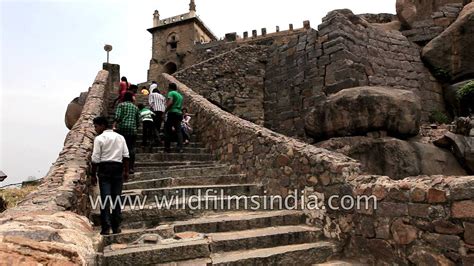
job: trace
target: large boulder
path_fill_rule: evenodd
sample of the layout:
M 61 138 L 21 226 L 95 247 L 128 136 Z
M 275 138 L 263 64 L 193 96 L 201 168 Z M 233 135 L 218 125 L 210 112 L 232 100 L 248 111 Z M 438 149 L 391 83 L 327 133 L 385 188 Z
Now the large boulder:
M 432 69 L 436 75 L 440 76 L 449 81 L 460 80 L 474 76 L 474 54 L 472 48 L 474 45 L 474 1 L 464 7 L 456 21 L 449 26 L 446 30 L 427 44 L 422 51 L 422 58 Z
M 375 138 L 358 136 L 360 137 L 354 137 L 336 138 L 315 144 L 318 147 L 323 148 L 343 154 L 360 161 L 363 171 L 368 174 L 384 175 L 396 179 L 402 179 L 409 176 L 428 175 L 454 175 L 458 176 L 467 174 L 453 155 L 449 151 L 437 147 L 431 144 L 427 144 L 405 141 L 393 138 Z
M 443 137 L 433 143 L 440 147 L 447 148 L 451 150 L 461 165 L 463 165 L 469 174 L 474 174 L 474 136 L 467 136 L 451 133 L 453 132 L 447 132 Z
M 458 117 L 463 115 L 463 114 L 462 110 L 465 108 L 462 108 L 460 100 L 458 96 L 458 91 L 464 86 L 470 82 L 474 82 L 474 79 L 469 79 L 471 80 L 467 80 L 453 84 L 445 88 L 444 93 L 444 97 L 446 104 L 447 108 L 454 117 Z
M 422 21 L 427 19 L 431 19 L 432 13 L 439 11 L 441 7 L 443 7 L 448 4 L 463 4 L 466 0 L 429 0 L 425 1 L 413 0 L 396 0 L 396 9 L 397 15 L 400 21 L 404 27 L 409 29 L 412 28 L 415 22 Z
M 65 115 L 65 124 L 68 129 L 71 130 L 72 128 L 78 120 L 80 116 L 87 97 L 88 92 L 82 92 L 79 97 L 77 97 L 74 99 L 68 104 L 67 109 Z
M 389 135 L 402 138 L 417 135 L 419 130 L 421 115 L 421 106 L 419 98 L 411 91 L 397 89 L 385 87 L 357 87 L 342 90 L 317 103 L 315 107 L 309 112 L 305 119 L 305 129 L 308 136 L 318 141 L 335 137 L 339 137 L 361 135 L 365 135 L 369 132 L 376 131 L 386 131 Z

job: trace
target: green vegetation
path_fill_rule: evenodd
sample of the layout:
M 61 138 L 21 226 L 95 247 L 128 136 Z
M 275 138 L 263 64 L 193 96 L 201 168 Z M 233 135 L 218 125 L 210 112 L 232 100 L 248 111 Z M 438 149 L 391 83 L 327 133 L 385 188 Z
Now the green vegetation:
M 435 68 L 433 73 L 434 75 L 437 79 L 445 82 L 450 80 L 450 75 L 449 71 L 442 68 Z
M 445 124 L 449 124 L 451 121 L 448 116 L 444 113 L 440 111 L 434 111 L 430 113 L 429 119 L 430 123 Z
M 469 115 L 474 112 L 474 81 L 470 81 L 458 90 L 457 95 L 458 98 L 461 105 L 461 112 L 463 116 Z

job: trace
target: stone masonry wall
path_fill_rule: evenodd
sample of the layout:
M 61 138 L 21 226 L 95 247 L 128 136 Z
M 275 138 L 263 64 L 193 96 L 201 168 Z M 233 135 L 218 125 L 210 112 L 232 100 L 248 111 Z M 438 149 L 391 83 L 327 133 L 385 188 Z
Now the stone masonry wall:
M 107 105 L 105 101 L 107 93 L 109 73 L 102 69 L 98 74 L 90 90 L 80 118 L 66 137 L 64 147 L 37 191 L 30 194 L 15 208 L 9 209 L 0 215 L 0 261 L 9 265 L 27 264 L 70 265 L 83 265 L 93 262 L 95 258 L 94 235 L 90 222 L 86 217 L 90 212 L 89 198 L 90 188 L 88 183 L 87 172 L 92 151 L 95 132 L 92 122 L 93 118 L 103 113 Z
M 176 83 L 185 100 L 185 104 L 194 115 L 193 120 L 193 126 L 198 135 L 199 140 L 205 144 L 208 149 L 212 150 L 220 161 L 231 164 L 236 172 L 246 174 L 264 185 L 268 195 L 288 195 L 296 189 L 311 194 L 316 194 L 321 201 L 348 188 L 345 179 L 359 173 L 359 164 L 353 160 L 340 154 L 330 152 L 282 135 L 248 121 L 239 118 L 222 110 L 171 76 L 164 74 L 164 78 L 170 82 Z M 339 213 L 328 215 L 324 209 L 308 213 L 309 223 L 325 225 L 325 236 L 336 238 L 342 238 L 347 232 L 337 225 L 333 226 L 332 220 L 339 220 Z
M 304 117 L 315 102 L 343 89 L 360 86 L 386 86 L 413 91 L 422 98 L 423 119 L 427 120 L 432 111 L 444 111 L 444 103 L 441 86 L 426 68 L 421 60 L 418 46 L 412 43 L 398 31 L 387 31 L 374 27 L 348 10 L 337 10 L 329 13 L 318 28 L 318 32 L 311 30 L 306 31 L 291 37 L 287 43 L 273 45 L 269 51 L 270 57 L 266 66 L 264 107 L 265 111 L 265 126 L 280 133 L 290 136 L 304 138 Z
M 419 49 L 416 45 L 410 42 L 399 31 L 386 31 L 372 26 L 356 16 L 350 10 L 337 10 L 330 13 L 323 19 L 323 23 L 319 27 L 319 41 L 322 45 L 322 55 L 318 60 L 318 65 L 325 70 L 325 90 L 327 94 L 336 92 L 344 88 L 367 85 L 372 86 L 388 86 L 412 91 L 422 99 L 422 109 L 426 120 L 432 111 L 444 111 L 444 103 L 441 86 L 431 74 L 421 61 Z
M 463 3 L 448 3 L 432 13 L 430 17 L 420 20 L 414 21 L 411 26 L 411 28 L 401 32 L 411 41 L 423 45 L 427 43 L 443 32 L 447 27 L 455 21 L 463 7 Z
M 435 176 L 413 177 L 397 181 L 392 180 L 388 177 L 376 176 L 360 176 L 350 181 L 354 195 L 376 196 L 378 200 L 377 208 L 355 211 L 353 218 L 353 235 L 347 250 L 347 255 L 372 255 L 376 261 L 377 265 L 396 265 L 474 265 L 474 176 L 466 177 Z
M 242 118 L 257 124 L 263 125 L 264 118 L 263 103 L 266 50 L 265 46 L 242 46 L 231 51 L 194 65 L 178 72 L 173 76 L 192 87 L 197 92 L 221 108 Z

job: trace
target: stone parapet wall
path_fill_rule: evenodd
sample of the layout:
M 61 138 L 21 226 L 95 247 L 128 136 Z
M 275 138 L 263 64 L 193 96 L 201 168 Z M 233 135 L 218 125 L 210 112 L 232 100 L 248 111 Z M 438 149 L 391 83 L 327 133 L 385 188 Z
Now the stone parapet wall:
M 343 155 L 330 152 L 282 135 L 250 122 L 237 117 L 220 109 L 182 83 L 171 76 L 164 74 L 165 79 L 178 85 L 180 92 L 184 95 L 185 103 L 193 114 L 193 126 L 198 135 L 199 140 L 216 155 L 218 160 L 231 164 L 236 172 L 246 174 L 257 182 L 261 182 L 265 187 L 268 195 L 287 195 L 295 190 L 304 191 L 308 193 L 315 193 L 323 199 L 338 193 L 345 188 L 345 179 L 359 173 L 359 163 Z M 324 210 L 309 213 L 310 222 L 327 225 L 325 235 L 336 238 L 341 236 L 341 230 L 338 226 L 332 227 L 330 225 L 333 218 L 325 214 Z M 335 212 L 334 219 L 340 214 Z
M 351 214 L 353 223 L 353 235 L 346 251 L 349 255 L 371 254 L 378 263 L 405 265 L 411 264 L 418 265 L 429 265 L 435 262 L 439 265 L 474 265 L 474 176 L 461 177 L 443 176 L 433 176 L 411 177 L 397 181 L 381 176 L 360 176 L 349 180 L 354 195 L 360 195 L 375 196 L 378 200 L 376 209 L 372 208 L 358 210 Z
M 265 74 L 266 46 L 242 46 L 235 49 L 194 65 L 174 74 L 176 78 L 190 86 L 197 92 L 223 109 L 249 121 L 262 125 L 264 120 L 263 100 L 264 96 L 264 78 Z
M 79 120 L 68 134 L 62 151 L 37 190 L 29 195 L 14 208 L 9 209 L 0 215 L 0 261 L 5 262 L 9 265 L 28 264 L 35 264 L 76 265 L 92 263 L 95 258 L 94 233 L 87 217 L 91 211 L 88 196 L 91 191 L 88 182 L 87 173 L 92 152 L 95 133 L 92 120 L 106 111 L 107 88 L 109 88 L 109 71 L 100 70 L 90 90 Z

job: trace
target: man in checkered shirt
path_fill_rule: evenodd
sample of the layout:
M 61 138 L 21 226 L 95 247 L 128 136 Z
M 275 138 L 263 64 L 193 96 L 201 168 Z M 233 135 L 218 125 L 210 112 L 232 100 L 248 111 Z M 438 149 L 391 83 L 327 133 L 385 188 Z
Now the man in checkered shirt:
M 137 138 L 137 134 L 139 123 L 139 111 L 137 106 L 133 102 L 133 93 L 127 92 L 124 96 L 124 101 L 118 105 L 116 110 L 115 117 L 114 129 L 125 138 L 126 143 L 129 151 L 130 157 L 130 173 L 133 174 L 134 172 L 135 156 L 135 146 Z

